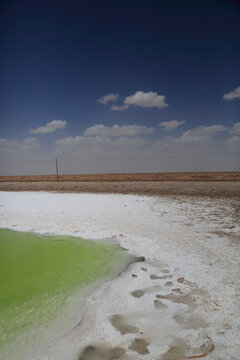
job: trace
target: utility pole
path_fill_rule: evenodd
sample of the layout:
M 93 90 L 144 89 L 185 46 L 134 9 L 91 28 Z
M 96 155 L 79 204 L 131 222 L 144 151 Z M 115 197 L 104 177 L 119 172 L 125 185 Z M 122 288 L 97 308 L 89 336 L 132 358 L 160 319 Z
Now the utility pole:
M 57 182 L 59 180 L 58 169 L 58 163 L 57 158 L 55 158 L 56 166 L 56 170 Z

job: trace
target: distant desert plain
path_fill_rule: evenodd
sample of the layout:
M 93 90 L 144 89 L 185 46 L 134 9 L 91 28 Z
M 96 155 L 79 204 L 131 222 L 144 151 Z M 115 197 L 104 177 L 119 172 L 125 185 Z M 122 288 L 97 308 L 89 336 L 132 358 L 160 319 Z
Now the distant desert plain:
M 131 194 L 154 195 L 179 195 L 221 197 L 240 197 L 240 172 L 185 172 L 183 173 L 129 173 L 97 174 L 65 175 L 59 175 L 57 180 L 57 175 L 37 175 L 15 176 L 0 176 L 0 191 L 40 191 L 63 192 L 88 193 L 112 193 Z

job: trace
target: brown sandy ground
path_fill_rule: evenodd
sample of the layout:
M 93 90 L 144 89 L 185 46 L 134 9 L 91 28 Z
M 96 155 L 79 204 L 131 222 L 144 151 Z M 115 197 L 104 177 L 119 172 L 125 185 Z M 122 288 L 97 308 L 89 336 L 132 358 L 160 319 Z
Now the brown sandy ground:
M 64 182 L 76 182 L 80 181 L 87 182 L 99 181 L 103 182 L 108 181 L 112 182 L 139 181 L 240 181 L 240 172 L 185 172 L 183 173 L 122 173 L 90 174 L 66 175 L 59 175 L 59 181 Z M 0 176 L 0 182 L 53 182 L 57 181 L 55 173 L 54 175 L 34 175 L 12 176 Z
M 56 180 L 56 175 L 14 176 L 0 176 L 0 191 L 46 191 L 61 192 L 92 193 L 113 193 L 132 194 L 155 195 L 179 195 L 219 197 L 240 197 L 240 172 L 216 172 L 214 173 L 164 173 L 132 174 L 101 174 L 79 175 L 59 175 L 59 181 Z

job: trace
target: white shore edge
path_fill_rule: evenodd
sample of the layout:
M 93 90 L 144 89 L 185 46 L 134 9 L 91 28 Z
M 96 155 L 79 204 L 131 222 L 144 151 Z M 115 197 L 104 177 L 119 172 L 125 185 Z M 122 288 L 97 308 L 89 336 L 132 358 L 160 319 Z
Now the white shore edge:
M 85 312 L 81 323 L 32 360 L 78 360 L 85 346 L 91 345 L 122 348 L 125 352 L 120 359 L 141 359 L 150 360 L 165 359 L 164 356 L 178 339 L 183 339 L 190 349 L 201 348 L 209 336 L 212 340 L 216 349 L 208 355 L 208 359 L 236 360 L 240 358 L 239 334 L 240 328 L 239 314 L 240 310 L 239 250 L 240 244 L 238 237 L 240 230 L 235 213 L 237 199 L 215 199 L 173 196 L 150 197 L 137 195 L 83 194 L 62 194 L 42 192 L 0 192 L 0 227 L 31 232 L 71 235 L 91 239 L 99 240 L 113 237 L 133 255 L 146 257 L 146 262 L 134 264 L 120 276 L 104 284 L 88 298 Z M 163 310 L 156 309 L 154 302 L 156 295 L 178 294 L 173 290 L 177 288 L 195 302 L 195 307 L 168 299 L 160 299 L 167 307 Z M 137 334 L 128 333 L 123 335 L 111 324 L 110 319 L 113 314 L 120 314 L 131 325 L 137 326 Z M 148 354 L 138 354 L 131 346 L 135 338 L 144 339 L 148 344 Z M 139 298 L 132 296 L 131 292 L 143 289 L 147 291 Z M 151 279 L 149 275 L 170 276 L 165 279 Z M 184 278 L 184 283 L 179 283 L 178 278 Z M 148 271 L 142 271 L 142 266 Z

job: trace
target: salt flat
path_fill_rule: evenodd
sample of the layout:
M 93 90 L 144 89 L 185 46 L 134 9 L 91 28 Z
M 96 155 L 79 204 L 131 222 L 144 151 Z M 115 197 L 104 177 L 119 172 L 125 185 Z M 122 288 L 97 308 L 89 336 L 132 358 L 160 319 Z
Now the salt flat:
M 172 196 L 150 197 L 134 195 L 61 194 L 38 192 L 0 192 L 0 227 L 42 233 L 65 234 L 91 239 L 116 238 L 118 242 L 132 254 L 145 257 L 146 261 L 142 263 L 135 263 L 115 279 L 107 282 L 88 298 L 85 313 L 79 325 L 59 339 L 49 349 L 43 349 L 40 355 L 32 358 L 42 360 L 87 359 L 94 355 L 96 359 L 167 359 L 182 359 L 186 356 L 209 353 L 208 359 L 239 359 L 240 355 L 239 338 L 240 322 L 238 316 L 240 309 L 239 291 L 240 287 L 239 274 L 239 202 L 235 199 L 215 199 L 196 197 Z

